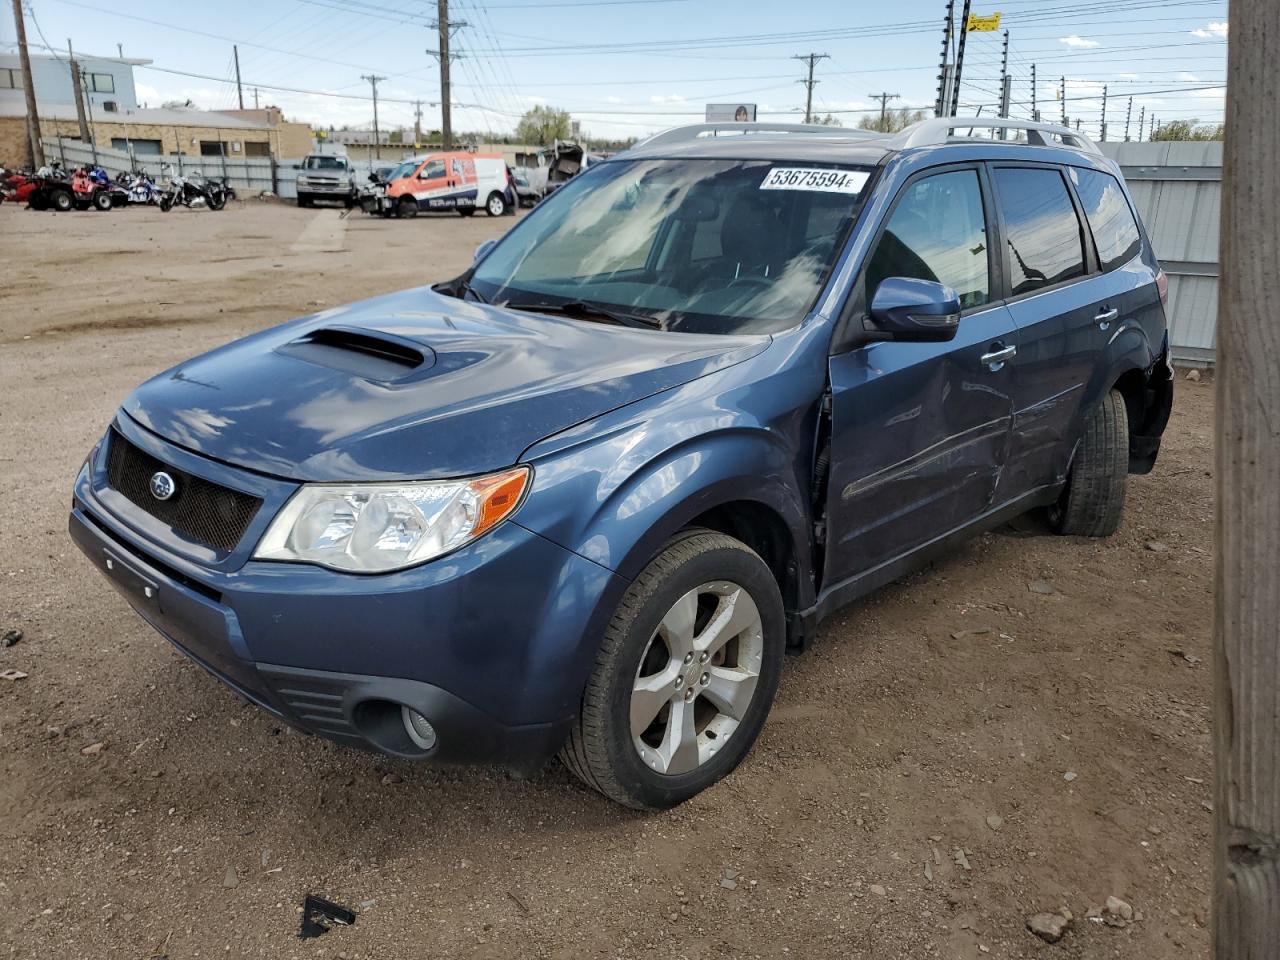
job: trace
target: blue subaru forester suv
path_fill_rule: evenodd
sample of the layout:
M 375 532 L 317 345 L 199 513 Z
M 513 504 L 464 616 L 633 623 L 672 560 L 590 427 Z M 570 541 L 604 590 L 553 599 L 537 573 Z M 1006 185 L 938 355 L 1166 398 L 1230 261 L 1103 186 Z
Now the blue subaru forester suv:
M 556 754 L 587 784 L 632 807 L 671 807 L 730 773 L 753 745 L 775 696 L 784 650 L 809 643 L 824 615 L 980 531 L 1037 508 L 1061 534 L 1104 537 L 1119 526 L 1127 475 L 1152 469 L 1173 399 L 1163 276 L 1117 168 L 1084 137 L 1063 128 L 997 121 L 998 138 L 953 137 L 976 120 L 942 119 L 888 137 L 789 125 L 693 126 L 663 133 L 568 182 L 453 280 L 311 315 L 222 347 L 153 378 L 130 395 L 77 477 L 69 527 L 75 542 L 148 623 L 234 690 L 303 730 L 401 757 L 491 762 L 529 771 Z

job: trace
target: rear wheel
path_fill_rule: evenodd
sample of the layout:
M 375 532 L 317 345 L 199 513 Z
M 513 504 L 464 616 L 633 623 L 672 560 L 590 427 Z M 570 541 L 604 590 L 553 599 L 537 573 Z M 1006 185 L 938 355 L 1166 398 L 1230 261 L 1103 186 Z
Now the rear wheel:
M 399 202 L 396 209 L 397 215 L 401 218 L 407 219 L 416 217 L 418 210 L 418 204 L 412 197 L 404 197 Z
M 93 208 L 99 211 L 109 211 L 112 207 L 112 202 L 110 194 L 106 191 L 100 190 L 95 192 L 92 198 L 92 204 Z
M 1112 390 L 1086 418 L 1085 428 L 1072 465 L 1067 484 L 1058 502 L 1048 509 L 1048 520 L 1055 532 L 1065 535 L 1096 537 L 1109 536 L 1119 528 L 1125 500 L 1129 453 L 1128 417 L 1124 398 L 1118 390 Z
M 738 540 L 710 531 L 697 531 L 668 545 L 629 586 L 607 627 L 583 697 L 581 713 L 560 756 L 567 767 L 586 784 L 618 802 L 634 808 L 663 809 L 682 802 L 727 776 L 748 753 L 763 725 L 779 681 L 785 641 L 783 604 L 777 583 L 762 559 Z
M 486 211 L 489 216 L 494 217 L 498 217 L 504 215 L 507 209 L 507 204 L 505 199 L 501 193 L 494 191 L 488 197 L 486 203 Z
M 311 198 L 300 193 L 297 197 L 297 206 L 301 208 L 309 207 L 312 202 Z
M 73 194 L 69 189 L 61 188 L 56 188 L 49 193 L 49 206 L 54 210 L 60 212 L 70 212 L 75 206 L 75 200 Z
M 465 217 L 472 217 L 476 211 L 476 207 L 460 207 L 456 209 L 460 216 Z

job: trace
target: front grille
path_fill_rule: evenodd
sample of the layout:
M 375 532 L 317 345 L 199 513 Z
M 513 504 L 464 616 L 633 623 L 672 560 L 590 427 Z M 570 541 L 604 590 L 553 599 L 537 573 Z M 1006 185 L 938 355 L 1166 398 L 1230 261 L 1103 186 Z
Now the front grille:
M 109 438 L 108 459 L 108 481 L 110 486 L 137 506 L 166 524 L 185 537 L 224 552 L 230 552 L 236 547 L 262 503 L 260 498 L 224 487 L 166 464 L 139 449 L 113 430 Z M 151 477 L 160 470 L 168 474 L 175 480 L 176 492 L 167 500 L 158 499 L 151 493 Z

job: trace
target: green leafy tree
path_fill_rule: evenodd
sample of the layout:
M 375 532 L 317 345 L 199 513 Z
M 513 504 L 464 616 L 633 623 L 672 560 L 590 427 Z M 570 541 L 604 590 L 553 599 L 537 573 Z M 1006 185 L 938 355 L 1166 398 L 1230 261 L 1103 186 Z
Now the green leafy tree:
M 883 122 L 880 113 L 865 114 L 860 120 L 858 125 L 860 129 L 876 131 L 886 133 L 896 133 L 913 124 L 926 118 L 925 110 L 904 107 L 902 108 L 890 108 L 884 112 Z
M 1151 133 L 1149 139 L 1153 141 L 1203 141 L 1222 140 L 1224 136 L 1224 124 L 1201 124 L 1196 118 L 1187 120 L 1176 120 L 1163 123 Z
M 570 114 L 566 111 L 544 105 L 538 105 L 527 111 L 516 126 L 516 138 L 521 143 L 547 145 L 558 139 L 568 139 L 571 133 Z

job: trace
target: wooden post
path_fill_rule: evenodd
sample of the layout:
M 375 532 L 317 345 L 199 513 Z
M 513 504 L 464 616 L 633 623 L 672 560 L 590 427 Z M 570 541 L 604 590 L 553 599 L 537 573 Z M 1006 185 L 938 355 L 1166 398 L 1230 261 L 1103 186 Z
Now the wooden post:
M 1214 669 L 1216 786 L 1213 918 L 1215 957 L 1219 960 L 1272 960 L 1280 956 L 1280 480 L 1280 327 L 1274 312 L 1274 295 L 1280 284 L 1280 131 L 1273 114 L 1280 95 L 1280 6 L 1272 0 L 1236 0 L 1231 4 L 1232 36 L 1229 52 L 1220 257 L 1221 269 L 1217 346 L 1217 541 Z

